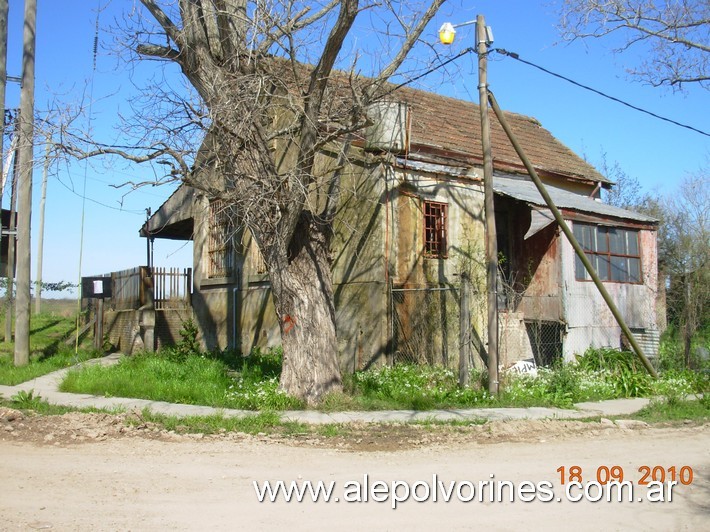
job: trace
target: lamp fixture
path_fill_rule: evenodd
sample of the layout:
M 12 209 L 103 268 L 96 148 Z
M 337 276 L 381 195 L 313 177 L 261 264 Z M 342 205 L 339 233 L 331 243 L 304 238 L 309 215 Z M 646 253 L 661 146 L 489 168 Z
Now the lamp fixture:
M 456 31 L 454 26 L 449 22 L 445 22 L 439 30 L 439 38 L 441 43 L 445 45 L 451 45 L 455 38 Z
M 454 25 L 450 22 L 446 22 L 439 28 L 439 39 L 442 44 L 446 45 L 450 45 L 454 42 L 456 34 L 456 28 L 469 25 L 476 24 L 475 20 Z M 492 44 L 494 40 L 491 26 L 485 26 L 485 44 L 488 46 Z

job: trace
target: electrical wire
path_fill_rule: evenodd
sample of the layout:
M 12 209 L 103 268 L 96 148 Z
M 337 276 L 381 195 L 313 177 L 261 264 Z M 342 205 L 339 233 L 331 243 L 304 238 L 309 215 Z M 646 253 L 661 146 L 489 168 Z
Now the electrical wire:
M 463 50 L 456 55 L 432 67 L 426 71 L 410 79 L 395 86 L 390 90 L 386 92 L 383 96 L 385 96 L 424 77 L 449 64 L 470 53 L 475 53 L 475 50 L 472 46 Z
M 79 256 L 77 303 L 76 334 L 75 343 L 75 357 L 78 361 L 78 356 L 82 291 L 82 273 L 84 234 L 86 200 L 86 191 L 88 171 L 88 161 L 86 161 L 84 168 L 82 200 L 82 205 Z M 93 41 L 92 70 L 90 86 L 89 104 L 88 111 L 88 131 L 91 131 L 92 110 L 93 102 L 94 81 L 96 72 L 99 29 L 99 18 L 101 10 L 100 0 L 97 0 L 97 7 L 95 27 L 95 32 Z
M 88 201 L 100 206 L 110 209 L 130 214 L 138 215 L 142 215 L 144 212 L 143 208 L 139 210 L 131 209 L 126 209 L 119 207 L 114 206 L 101 202 L 93 198 L 86 196 L 84 188 L 84 194 L 79 193 L 60 179 L 56 179 L 60 184 L 70 192 L 83 200 L 82 203 L 82 210 L 84 210 L 84 202 Z
M 710 137 L 710 133 L 694 127 L 660 115 L 637 106 L 593 88 L 573 80 L 560 74 L 553 72 L 548 69 L 524 59 L 520 58 L 519 54 L 511 52 L 501 48 L 493 48 L 489 52 L 495 52 L 513 59 L 522 63 L 530 66 L 550 75 L 568 82 L 574 85 L 594 93 L 607 99 L 614 101 L 632 109 L 646 114 L 655 118 L 698 133 L 702 135 Z

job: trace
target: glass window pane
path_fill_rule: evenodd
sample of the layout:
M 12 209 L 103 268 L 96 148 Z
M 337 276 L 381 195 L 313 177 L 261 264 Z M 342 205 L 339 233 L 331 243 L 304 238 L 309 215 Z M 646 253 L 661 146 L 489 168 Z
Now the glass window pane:
M 608 251 L 606 228 L 604 227 L 594 227 L 593 229 L 595 236 L 596 243 L 595 244 L 595 251 L 605 253 Z
M 635 256 L 639 256 L 639 235 L 638 231 L 626 231 L 627 235 L 627 254 Z
M 587 280 L 589 277 L 587 272 L 579 256 L 575 253 L 575 276 L 577 280 Z
M 609 228 L 608 232 L 609 236 L 610 254 L 626 255 L 626 253 L 625 231 L 622 229 L 613 228 Z
M 620 281 L 625 282 L 629 280 L 628 271 L 628 259 L 624 257 L 611 256 L 611 281 Z
M 599 228 L 589 225 L 587 227 L 587 240 L 589 243 L 589 251 L 597 251 L 599 248 L 599 241 L 604 239 L 603 234 L 600 239 L 597 229 Z
M 629 258 L 628 260 L 629 282 L 639 283 L 641 282 L 641 278 L 640 259 L 634 258 Z
M 598 255 L 596 257 L 596 270 L 601 280 L 605 281 L 609 280 L 609 261 L 607 257 L 608 256 Z
M 575 236 L 582 247 L 586 251 L 594 251 L 594 246 L 592 238 L 592 231 L 593 227 L 584 224 L 574 223 L 574 232 Z

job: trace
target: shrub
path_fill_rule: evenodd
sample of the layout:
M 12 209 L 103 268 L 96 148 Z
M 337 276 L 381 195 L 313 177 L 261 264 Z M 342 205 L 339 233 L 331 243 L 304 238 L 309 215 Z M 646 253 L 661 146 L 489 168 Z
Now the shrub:
M 583 370 L 602 374 L 613 385 L 617 396 L 626 397 L 636 397 L 647 395 L 651 390 L 651 378 L 642 364 L 634 353 L 611 348 L 589 348 L 583 355 L 577 357 L 577 366 Z
M 191 355 L 201 354 L 201 349 L 197 339 L 198 333 L 198 328 L 194 321 L 191 318 L 184 321 L 179 332 L 181 338 L 174 347 L 165 350 L 165 353 L 171 358 L 178 360 L 184 360 Z

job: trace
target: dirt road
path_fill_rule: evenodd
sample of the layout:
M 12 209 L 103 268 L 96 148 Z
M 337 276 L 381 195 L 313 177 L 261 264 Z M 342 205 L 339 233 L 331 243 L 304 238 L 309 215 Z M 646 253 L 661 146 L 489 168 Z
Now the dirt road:
M 407 441 L 406 450 L 370 451 L 334 448 L 336 440 L 301 442 L 296 440 L 274 441 L 267 437 L 224 435 L 216 437 L 126 432 L 106 417 L 78 437 L 58 422 L 49 430 L 26 419 L 12 430 L 0 426 L 0 529 L 5 530 L 259 530 L 263 529 L 414 530 L 474 529 L 503 530 L 537 529 L 558 530 L 707 530 L 710 525 L 710 425 L 675 428 L 623 428 L 574 424 L 567 430 L 545 430 L 545 424 L 520 422 L 446 433 L 439 438 L 433 429 L 421 430 L 428 438 Z M 612 465 L 619 465 L 634 485 L 634 502 L 569 502 L 560 483 L 558 468 L 580 466 L 585 482 Z M 550 481 L 554 494 L 550 501 L 522 502 L 519 492 L 514 503 L 486 501 L 461 502 L 480 481 L 511 480 L 517 490 L 523 481 Z M 332 502 L 270 502 L 258 502 L 253 481 L 263 487 L 264 480 L 335 482 Z M 648 491 L 638 485 L 642 466 L 670 468 L 693 467 L 693 483 L 672 487 L 672 502 L 638 502 Z M 411 497 L 393 510 L 391 495 L 383 502 L 373 502 L 394 481 L 419 482 L 415 496 L 422 499 L 430 487 L 440 484 L 437 501 L 417 502 Z M 367 491 L 369 502 L 345 502 L 345 497 L 356 498 L 354 481 L 360 482 L 360 498 Z M 442 501 L 453 480 L 452 502 Z M 113 433 L 104 429 L 108 425 L 118 427 Z M 384 481 L 378 496 L 376 481 Z M 403 495 L 404 485 L 399 485 L 397 494 Z

